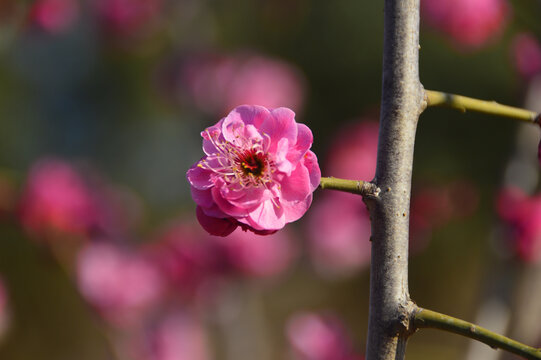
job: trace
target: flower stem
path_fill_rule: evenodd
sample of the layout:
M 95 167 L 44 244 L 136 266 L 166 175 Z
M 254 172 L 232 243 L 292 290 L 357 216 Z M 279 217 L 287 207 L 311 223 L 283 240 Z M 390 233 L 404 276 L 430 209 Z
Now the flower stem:
M 464 96 L 429 90 L 425 90 L 427 105 L 430 106 L 437 106 L 453 108 L 463 112 L 472 111 L 511 118 L 522 121 L 533 123 L 539 123 L 541 115 L 532 111 L 500 104 L 494 101 L 488 101 L 471 98 Z
M 450 316 L 425 309 L 421 309 L 414 315 L 414 324 L 415 328 L 434 328 L 447 331 L 477 340 L 484 343 L 493 348 L 499 348 L 523 357 L 527 359 L 541 359 L 541 349 L 537 349 L 523 344 L 501 335 L 495 333 L 474 324 Z
M 364 196 L 372 196 L 377 197 L 380 191 L 380 190 L 374 183 L 358 180 L 350 180 L 331 177 L 321 177 L 320 188 L 325 189 L 335 190 L 357 194 Z

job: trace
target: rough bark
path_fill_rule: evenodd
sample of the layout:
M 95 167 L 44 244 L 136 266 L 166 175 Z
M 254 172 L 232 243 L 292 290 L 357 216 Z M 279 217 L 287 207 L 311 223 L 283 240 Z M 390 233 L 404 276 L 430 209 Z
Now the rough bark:
M 419 0 L 385 0 L 383 74 L 383 83 L 376 177 L 373 182 L 382 190 L 377 197 L 365 197 L 372 221 L 372 246 L 370 284 L 370 312 L 366 355 L 368 360 L 383 359 L 400 359 L 404 357 L 411 313 L 415 307 L 410 300 L 408 288 L 408 248 L 411 181 L 415 135 L 418 117 L 426 105 L 423 89 L 419 81 L 418 68 L 419 34 Z

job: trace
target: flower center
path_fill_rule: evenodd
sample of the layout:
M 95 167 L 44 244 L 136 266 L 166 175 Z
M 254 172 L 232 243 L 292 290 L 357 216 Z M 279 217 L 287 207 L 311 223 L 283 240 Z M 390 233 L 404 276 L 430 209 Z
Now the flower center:
M 265 170 L 266 162 L 263 154 L 254 150 L 247 150 L 237 158 L 237 162 L 239 163 L 239 167 L 245 176 L 249 176 L 260 177 Z
M 206 158 L 201 160 L 198 166 L 212 171 L 223 179 L 229 186 L 245 188 L 248 187 L 258 187 L 263 186 L 267 188 L 273 184 L 273 174 L 275 171 L 275 164 L 263 148 L 263 139 L 257 139 L 245 138 L 241 144 L 235 144 L 222 140 L 219 132 L 206 130 L 203 134 L 205 139 L 210 140 L 216 149 L 216 152 Z

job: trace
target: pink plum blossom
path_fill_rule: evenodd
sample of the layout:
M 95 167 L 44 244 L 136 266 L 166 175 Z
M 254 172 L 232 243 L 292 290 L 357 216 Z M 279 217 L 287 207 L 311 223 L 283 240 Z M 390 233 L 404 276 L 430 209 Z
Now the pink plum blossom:
M 146 341 L 147 348 L 145 360 L 206 360 L 211 358 L 209 352 L 209 346 L 203 326 L 194 316 L 186 312 L 175 312 L 177 313 L 168 314 L 147 332 Z
M 541 195 L 529 196 L 521 190 L 517 188 L 510 187 L 502 190 L 497 199 L 497 210 L 500 217 L 509 227 L 511 245 L 520 259 L 530 263 L 538 262 L 541 258 Z
M 79 4 L 77 0 L 37 0 L 32 5 L 30 12 L 30 16 L 33 22 L 43 29 L 51 33 L 59 33 L 64 31 L 74 23 L 79 14 Z
M 510 6 L 506 0 L 421 0 L 422 19 L 431 27 L 448 36 L 455 45 L 462 49 L 473 49 L 481 47 L 501 34 L 510 16 Z
M 370 244 L 369 240 L 371 232 L 369 216 L 365 205 L 360 197 L 351 194 L 329 191 L 321 196 L 309 214 L 307 231 L 311 255 L 317 270 L 326 275 L 347 275 L 355 272 L 369 262 L 370 256 Z M 351 126 L 347 126 L 336 134 L 336 139 L 331 146 L 326 164 L 326 174 L 341 178 L 371 180 L 375 174 L 378 133 L 378 123 L 370 121 L 363 121 Z
M 82 294 L 92 305 L 96 307 L 105 318 L 117 325 L 130 324 L 160 299 L 163 288 L 163 283 L 158 270 L 150 261 L 140 254 L 118 247 L 109 243 L 96 242 L 88 245 L 80 252 L 77 265 L 77 278 L 79 287 Z
M 536 38 L 531 33 L 520 33 L 514 37 L 511 49 L 511 53 L 515 67 L 521 76 L 527 79 L 531 78 L 541 71 L 541 46 Z
M 31 169 L 23 193 L 20 204 L 19 214 L 21 222 L 28 231 L 42 235 L 59 232 L 63 233 L 79 235 L 87 234 L 90 229 L 95 226 L 98 221 L 98 215 L 97 206 L 90 189 L 85 181 L 73 167 L 61 160 L 49 158 L 37 162 Z
M 352 342 L 342 324 L 336 317 L 328 315 L 324 316 L 313 313 L 298 313 L 289 319 L 286 330 L 288 339 L 293 352 L 294 359 L 299 360 L 363 360 L 362 356 L 355 354 L 353 349 Z
M 203 228 L 213 235 L 226 236 L 233 232 L 238 226 L 259 234 L 270 234 L 282 228 L 288 223 L 298 220 L 308 209 L 312 201 L 312 193 L 318 187 L 321 175 L 315 154 L 309 150 L 313 140 L 311 131 L 306 125 L 296 123 L 294 112 L 286 108 L 280 108 L 269 110 L 261 106 L 241 106 L 236 108 L 227 116 L 201 133 L 203 139 L 203 149 L 206 155 L 187 171 L 187 177 L 191 186 L 192 196 L 197 205 L 197 217 Z
M 181 70 L 181 81 L 189 96 L 197 107 L 201 110 L 215 114 L 223 114 L 231 109 L 244 104 L 255 104 L 270 108 L 285 107 L 290 108 L 297 112 L 301 110 L 304 98 L 304 78 L 299 70 L 292 65 L 282 60 L 256 55 L 239 54 L 231 56 L 210 55 L 201 55 L 185 60 Z

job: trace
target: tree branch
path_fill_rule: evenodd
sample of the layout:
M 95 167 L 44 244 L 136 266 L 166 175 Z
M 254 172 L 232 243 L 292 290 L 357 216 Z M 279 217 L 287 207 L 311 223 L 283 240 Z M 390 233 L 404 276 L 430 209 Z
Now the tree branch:
M 541 359 L 541 349 L 537 349 L 523 344 L 501 335 L 495 333 L 476 325 L 444 314 L 421 308 L 414 316 L 414 326 L 416 329 L 421 328 L 434 328 L 447 331 L 477 340 L 484 343 L 493 348 L 499 348 L 510 352 L 528 359 Z
M 463 112 L 471 111 L 495 115 L 532 123 L 539 123 L 541 115 L 525 109 L 502 105 L 494 101 L 488 101 L 471 98 L 463 96 L 436 91 L 426 90 L 426 100 L 428 106 L 437 106 L 453 108 Z
M 320 188 L 325 189 L 335 190 L 357 194 L 364 196 L 369 196 L 376 197 L 380 194 L 380 189 L 374 184 L 370 182 L 363 181 L 357 180 L 350 180 L 331 177 L 321 177 Z
M 385 0 L 384 11 L 384 31 L 382 97 L 376 174 L 373 182 L 382 190 L 377 198 L 363 198 L 370 212 L 372 233 L 372 247 L 371 256 L 369 318 L 366 356 L 367 360 L 400 360 L 404 358 L 407 339 L 410 334 L 410 321 L 415 307 L 410 299 L 408 287 L 408 245 L 411 181 L 415 135 L 419 115 L 425 107 L 424 92 L 419 79 L 418 66 L 419 32 L 419 0 Z

